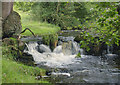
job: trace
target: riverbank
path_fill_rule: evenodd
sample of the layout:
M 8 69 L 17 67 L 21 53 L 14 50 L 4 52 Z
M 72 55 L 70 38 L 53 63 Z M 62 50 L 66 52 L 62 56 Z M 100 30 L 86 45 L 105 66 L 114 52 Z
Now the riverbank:
M 42 78 L 38 80 L 38 79 L 35 78 L 40 75 L 45 75 L 45 70 L 43 69 L 39 69 L 41 68 L 35 67 L 27 66 L 17 62 L 11 60 L 6 58 L 3 58 L 2 61 L 2 83 L 50 83 L 44 79 L 42 79 Z
M 60 32 L 60 27 L 56 26 L 52 24 L 50 24 L 46 22 L 34 21 L 34 20 L 31 13 L 29 12 L 25 12 L 18 10 L 14 8 L 15 11 L 18 12 L 21 17 L 22 29 L 23 30 L 26 28 L 28 28 L 37 36 L 43 35 L 54 34 L 58 32 L 59 30 Z M 32 36 L 32 34 L 28 31 L 27 31 L 21 35 L 28 36 Z
M 15 60 L 16 59 L 12 59 L 16 56 L 13 56 L 10 52 L 12 51 L 10 50 L 5 48 L 4 50 L 4 46 L 2 46 L 3 50 L 2 48 L 2 54 L 3 52 L 2 57 L 2 83 L 44 83 L 51 84 L 50 82 L 43 78 L 36 78 L 39 76 L 44 76 L 46 71 L 44 69 L 36 67 L 30 66 L 28 66 L 20 62 Z M 33 31 L 35 35 L 38 36 L 44 35 L 55 34 L 60 30 L 60 28 L 54 25 L 49 24 L 45 22 L 43 22 L 33 21 L 30 14 L 29 13 L 21 12 L 23 11 L 14 10 L 16 11 L 20 14 L 21 18 L 22 26 L 22 30 L 25 30 L 23 29 L 28 28 Z M 28 31 L 26 31 L 26 32 L 21 35 L 23 36 L 32 36 L 32 34 Z M 6 47 L 9 48 L 9 46 Z
M 10 53 L 11 52 L 8 48 L 7 50 L 8 47 L 2 46 L 2 83 L 46 83 L 50 84 L 50 82 L 41 77 L 42 78 L 36 78 L 39 76 L 45 76 L 45 72 L 46 72 L 44 69 L 32 66 L 29 66 L 24 64 L 20 62 L 13 58 L 17 57 Z

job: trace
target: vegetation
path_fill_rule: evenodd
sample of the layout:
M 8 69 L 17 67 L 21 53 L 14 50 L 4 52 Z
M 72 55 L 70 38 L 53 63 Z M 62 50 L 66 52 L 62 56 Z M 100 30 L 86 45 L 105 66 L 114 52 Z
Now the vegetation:
M 52 50 L 57 46 L 58 36 L 57 34 L 49 34 L 51 35 L 47 35 L 43 36 L 43 44 L 50 46 L 50 47 Z
M 96 16 L 96 26 L 95 24 L 93 28 L 92 25 L 95 23 L 91 23 L 90 28 L 91 26 L 91 32 L 84 31 L 83 35 L 84 37 L 84 41 L 81 41 L 82 47 L 88 48 L 86 49 L 89 50 L 91 49 L 88 47 L 88 43 L 90 42 L 92 43 L 96 43 L 97 45 L 101 44 L 105 42 L 107 45 L 111 45 L 116 44 L 118 46 L 119 46 L 120 36 L 119 31 L 120 33 L 120 16 L 117 11 L 117 7 L 120 5 L 117 3 L 111 3 L 113 2 L 109 3 L 108 2 L 104 3 L 97 3 L 96 6 L 97 10 L 98 8 L 97 12 L 100 12 L 100 14 L 97 18 Z M 99 38 L 96 38 L 97 37 Z
M 2 83 L 49 83 L 49 82 L 41 78 L 40 80 L 35 79 L 35 77 L 42 75 L 45 75 L 45 70 L 41 69 L 37 67 L 33 67 L 27 66 L 11 60 L 7 58 L 3 58 L 5 57 L 3 55 L 2 64 Z
M 110 45 L 115 44 L 119 45 L 120 36 L 119 31 L 120 33 L 120 16 L 118 12 L 119 12 L 119 2 L 82 2 L 73 2 L 75 3 L 69 2 L 40 2 L 34 2 L 34 3 L 32 2 L 30 6 L 28 6 L 29 11 L 33 16 L 34 21 L 39 22 L 37 21 L 47 22 L 52 24 L 57 25 L 62 29 L 68 29 L 66 30 L 73 29 L 79 29 L 84 31 L 84 32 L 80 34 L 84 39 L 80 42 L 82 47 L 86 48 L 87 50 L 91 50 L 90 49 L 88 46 L 89 42 L 98 44 L 102 44 L 104 42 Z M 21 3 L 17 3 L 17 5 L 16 6 L 21 8 L 18 4 L 23 4 Z M 96 37 L 99 37 L 99 39 L 96 39 Z M 31 7 L 30 10 L 29 7 L 30 7 Z M 45 31 L 47 32 L 46 29 Z M 22 10 L 24 9 L 20 9 Z M 24 3 L 25 5 L 25 2 Z
M 22 27 L 23 31 L 25 28 L 30 28 L 28 29 L 32 30 L 33 33 L 37 36 L 38 35 L 39 36 L 43 35 L 54 34 L 60 30 L 61 29 L 57 26 L 50 24 L 49 24 L 46 22 L 44 22 L 34 21 L 31 14 L 29 12 L 25 12 L 18 10 L 14 8 L 14 10 L 18 12 L 19 13 L 21 17 Z M 31 36 L 32 34 L 28 31 L 24 32 L 26 33 L 22 33 L 22 35 L 27 36 Z
M 80 58 L 81 57 L 81 53 L 79 52 L 76 57 L 76 58 Z
M 25 65 L 17 60 L 18 56 L 17 51 L 13 50 L 13 46 L 14 47 L 16 46 L 8 45 L 8 46 L 3 43 L 2 50 L 2 83 L 49 83 L 49 84 L 51 83 L 42 78 L 38 79 L 37 76 L 44 76 L 46 71 L 43 69 L 37 67 L 33 67 Z M 11 39 L 13 39 L 12 37 Z
M 26 27 L 33 31 L 34 34 L 39 36 L 43 35 L 43 43 L 47 45 L 51 45 L 54 46 L 50 49 L 53 49 L 55 46 L 58 39 L 58 37 L 57 32 L 64 29 L 69 30 L 71 29 L 76 30 L 81 30 L 80 37 L 82 38 L 80 42 L 82 48 L 85 48 L 88 52 L 90 49 L 89 45 L 91 44 L 95 46 L 98 46 L 104 43 L 108 45 L 116 44 L 118 47 L 120 43 L 120 6 L 118 2 L 103 2 L 105 3 L 99 2 L 94 3 L 92 2 L 85 2 L 87 3 L 81 2 L 53 2 L 25 2 L 16 2 L 14 6 L 14 10 L 18 12 L 20 14 L 21 18 L 22 25 L 23 31 Z M 14 42 L 11 48 L 11 46 L 3 46 L 3 59 L 2 63 L 3 63 L 2 69 L 3 73 L 2 74 L 2 79 L 3 83 L 48 83 L 50 82 L 43 80 L 45 79 L 35 80 L 35 77 L 41 75 L 45 75 L 45 70 L 36 67 L 32 67 L 24 65 L 17 61 L 16 63 L 17 54 L 13 49 L 15 50 L 16 45 Z M 27 31 L 21 35 L 30 36 L 32 35 L 29 31 Z M 77 56 L 77 57 L 81 57 L 79 52 Z M 14 40 L 13 38 L 10 39 Z

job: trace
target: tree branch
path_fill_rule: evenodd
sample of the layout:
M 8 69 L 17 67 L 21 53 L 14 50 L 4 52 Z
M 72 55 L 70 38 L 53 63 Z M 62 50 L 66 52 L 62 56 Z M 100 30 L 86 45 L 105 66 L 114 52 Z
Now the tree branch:
M 34 33 L 28 28 L 27 28 L 20 33 L 21 34 L 23 33 L 27 30 L 29 30 L 32 34 L 35 38 L 36 37 Z

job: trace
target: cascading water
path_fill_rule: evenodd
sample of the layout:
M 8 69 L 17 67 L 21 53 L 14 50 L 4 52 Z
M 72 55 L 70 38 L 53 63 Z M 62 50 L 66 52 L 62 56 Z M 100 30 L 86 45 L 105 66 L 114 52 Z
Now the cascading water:
M 52 76 L 59 80 L 58 82 L 65 83 L 120 83 L 118 77 L 119 79 L 120 70 L 116 68 L 115 68 L 107 63 L 101 61 L 101 57 L 99 56 L 84 55 L 83 53 L 83 49 L 80 49 L 80 47 L 78 43 L 74 42 L 74 40 L 70 40 L 68 41 L 62 42 L 51 52 L 50 48 L 48 46 L 41 44 L 40 45 L 36 42 L 29 42 L 27 45 L 26 43 L 27 49 L 24 50 L 24 52 L 28 52 L 27 53 L 32 55 L 36 64 L 46 66 L 50 68 L 56 68 L 60 69 L 56 72 L 53 72 L 50 74 L 55 76 Z M 81 58 L 76 58 L 76 55 L 79 51 L 81 54 Z M 54 79 L 53 77 L 52 79 Z
M 26 52 L 32 55 L 36 64 L 38 64 L 42 62 L 43 63 L 44 61 L 45 65 L 52 67 L 62 67 L 62 66 L 67 64 L 71 64 L 79 50 L 76 48 L 78 48 L 76 43 L 75 42 L 68 44 L 70 43 L 67 43 L 65 48 L 60 45 L 55 48 L 53 52 L 51 52 L 50 48 L 48 46 L 44 45 L 43 44 L 39 46 L 37 43 L 38 42 L 29 42 L 27 45 L 28 50 L 23 51 Z M 37 48 L 38 46 L 38 48 L 40 47 L 39 52 Z M 70 47 L 69 46 L 69 45 L 74 45 Z M 64 49 L 66 50 L 63 50 Z M 69 54 L 71 55 L 68 55 Z
M 108 54 L 112 54 L 112 51 L 113 47 L 108 45 L 107 46 L 107 52 Z
M 117 54 L 113 54 L 112 51 L 113 53 L 113 46 L 111 46 L 107 45 L 107 55 L 106 53 L 105 57 L 110 59 L 114 58 L 118 56 Z

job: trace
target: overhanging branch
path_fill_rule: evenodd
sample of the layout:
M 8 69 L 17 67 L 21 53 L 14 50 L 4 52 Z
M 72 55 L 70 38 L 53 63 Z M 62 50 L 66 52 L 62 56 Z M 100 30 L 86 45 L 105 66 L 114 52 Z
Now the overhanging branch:
M 21 34 L 23 33 L 27 30 L 29 30 L 32 34 L 35 38 L 36 37 L 34 33 L 28 28 L 27 28 L 20 33 Z

